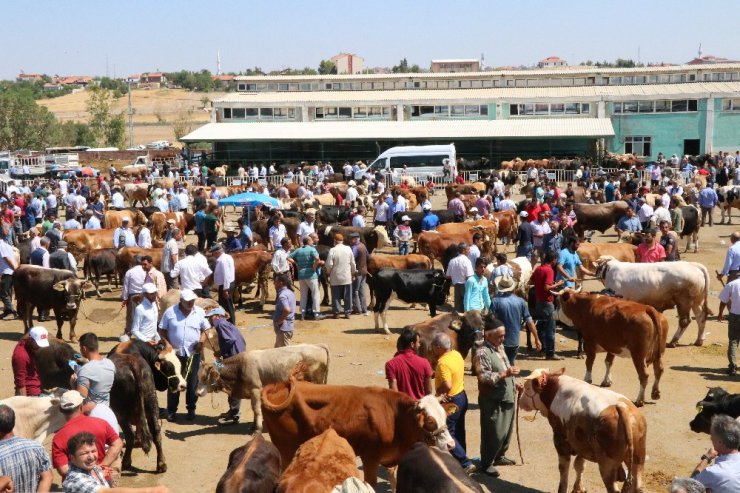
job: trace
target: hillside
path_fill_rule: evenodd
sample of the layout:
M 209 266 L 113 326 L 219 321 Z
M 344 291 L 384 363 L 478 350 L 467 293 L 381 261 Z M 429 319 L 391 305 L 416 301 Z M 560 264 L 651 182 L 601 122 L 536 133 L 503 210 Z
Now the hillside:
M 144 144 L 151 141 L 165 139 L 174 143 L 175 139 L 172 127 L 173 122 L 187 120 L 193 129 L 208 122 L 210 118 L 210 111 L 203 109 L 203 98 L 207 97 L 211 100 L 220 98 L 225 94 L 220 92 L 205 93 L 195 92 L 179 89 L 156 89 L 152 90 L 134 89 L 132 93 L 132 105 L 134 109 L 134 144 Z M 46 107 L 61 121 L 79 121 L 83 122 L 87 121 L 86 105 L 88 94 L 85 90 L 75 93 L 51 99 L 39 100 L 38 103 Z M 111 108 L 113 113 L 123 112 L 128 122 L 128 95 L 124 96 L 114 101 Z

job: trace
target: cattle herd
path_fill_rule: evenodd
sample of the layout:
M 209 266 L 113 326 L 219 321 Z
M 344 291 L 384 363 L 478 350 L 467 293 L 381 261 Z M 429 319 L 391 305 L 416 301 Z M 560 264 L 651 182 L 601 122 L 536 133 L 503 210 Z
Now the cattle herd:
M 232 252 L 239 305 L 238 326 L 254 325 L 270 307 L 271 248 L 269 226 L 278 214 L 295 245 L 301 245 L 299 232 L 309 210 L 315 211 L 318 256 L 325 261 L 336 234 L 359 234 L 368 251 L 367 282 L 375 331 L 387 335 L 404 326 L 414 328 L 421 338 L 417 354 L 436 364 L 431 342 L 439 332 L 447 334 L 464 359 L 482 344 L 483 313 L 453 311 L 447 267 L 461 242 L 478 245 L 480 255 L 491 260 L 504 251 L 516 285 L 514 293 L 531 303 L 530 280 L 536 267 L 521 231 L 527 217 L 541 213 L 561 224 L 561 248 L 569 237 L 579 238 L 577 254 L 591 278 L 579 273 L 576 287 L 552 291 L 558 300 L 554 316 L 564 328 L 575 328 L 579 338 L 578 357 L 585 353 L 584 379 L 544 365 L 532 354 L 532 372 L 522 372 L 518 410 L 541 413 L 551 425 L 558 462 L 558 493 L 567 492 L 571 457 L 575 457 L 575 492 L 584 491 L 584 461 L 596 462 L 606 491 L 640 491 L 646 488 L 643 476 L 655 428 L 643 406 L 671 407 L 670 397 L 659 402 L 661 380 L 680 378 L 665 366 L 666 348 L 677 353 L 688 350 L 677 346 L 694 318 L 699 329 L 693 345 L 704 346 L 710 309 L 711 274 L 703 263 L 681 260 L 654 263 L 640 262 L 638 251 L 642 230 L 609 236 L 630 209 L 644 213 L 643 205 L 680 209 L 680 224 L 671 224 L 673 236 L 686 236 L 697 253 L 700 234 L 710 236 L 699 220 L 700 191 L 716 185 L 702 173 L 678 179 L 663 172 L 657 183 L 641 182 L 629 169 L 610 175 L 586 172 L 576 184 L 550 183 L 536 168 L 588 170 L 591 162 L 580 160 L 513 160 L 483 174 L 482 182 L 447 184 L 443 190 L 415 184 L 411 176 L 386 191 L 384 181 L 373 177 L 360 183 L 346 182 L 340 173 L 290 178 L 277 186 L 256 182 L 233 187 L 202 186 L 167 178 L 99 180 L 27 184 L 3 199 L 3 233 L 14 246 L 18 264 L 11 277 L 16 310 L 25 333 L 38 324 L 34 313 L 54 315 L 57 330 L 48 347 L 40 347 L 21 333 L 21 325 L 6 323 L 5 335 L 24 338 L 47 395 L 36 397 L 13 396 L 2 401 L 17 412 L 16 434 L 42 442 L 65 423 L 58 407 L 60 389 L 68 388 L 75 368 L 86 363 L 76 349 L 76 328 L 120 334 L 123 325 L 118 291 L 127 272 L 147 255 L 159 269 L 165 240 L 175 227 L 184 233 L 184 243 L 196 243 L 194 214 L 186 207 L 176 210 L 156 206 L 157 189 L 205 203 L 217 218 L 220 237 L 238 217 L 251 227 L 251 245 Z M 208 465 L 222 472 L 216 492 L 372 492 L 384 466 L 392 486 L 398 492 L 485 491 L 448 452 L 454 443 L 445 421 L 456 408 L 430 395 L 418 400 L 391 389 L 365 386 L 360 378 L 349 379 L 356 385 L 336 385 L 335 357 L 344 357 L 358 336 L 343 334 L 341 348 L 321 342 L 321 334 L 307 335 L 316 325 L 297 323 L 297 344 L 279 348 L 254 349 L 246 331 L 250 351 L 220 360 L 216 329 L 208 329 L 196 394 L 202 398 L 220 392 L 251 402 L 255 433 L 225 457 L 209 457 Z M 168 471 L 165 454 L 169 441 L 160 420 L 160 392 L 184 392 L 186 371 L 169 343 L 156 347 L 135 339 L 118 343 L 107 353 L 116 370 L 110 403 L 126 440 L 121 468 L 131 470 L 136 460 L 134 448 L 156 452 L 156 473 Z M 9 206 L 43 191 L 65 204 L 66 194 L 86 188 L 90 204 L 104 202 L 101 229 L 67 228 L 60 236 L 79 265 L 78 272 L 29 265 L 35 239 L 47 234 L 43 225 L 16 228 Z M 675 424 L 698 433 L 709 433 L 713 415 L 740 416 L 740 396 L 715 386 L 703 397 L 696 395 L 698 413 L 691 423 Z M 238 211 L 216 210 L 216 199 L 245 191 L 271 194 L 280 202 L 277 210 L 260 207 Z M 640 386 L 633 401 L 606 388 L 614 385 L 613 366 L 617 357 L 631 359 Z M 145 227 L 151 232 L 151 244 L 116 247 L 115 233 L 125 220 L 137 234 Z M 413 252 L 399 256 L 391 247 L 394 227 L 409 215 Z M 732 207 L 740 208 L 740 185 L 716 187 L 723 223 Z M 421 304 L 430 317 L 417 323 L 388 309 L 395 298 L 406 304 Z M 598 387 L 592 384 L 596 353 L 606 353 L 604 378 Z M 127 208 L 108 208 L 105 189 L 126 195 Z M 180 292 L 172 289 L 160 298 L 160 315 L 179 300 Z M 379 221 L 377 204 L 389 193 L 389 215 Z M 645 164 L 622 156 L 610 156 L 624 168 Z M 329 304 L 329 280 L 322 274 L 323 304 Z M 205 296 L 195 303 L 206 310 L 219 305 Z M 678 325 L 670 331 L 668 314 L 676 309 Z M 490 262 L 484 275 L 493 284 L 495 262 Z M 447 205 L 456 198 L 463 202 L 464 214 Z M 648 401 L 646 395 L 651 365 L 654 380 Z M 102 311 L 113 316 L 103 323 L 93 312 Z M 108 298 L 101 293 L 101 278 L 107 278 Z M 67 219 L 85 211 L 67 207 Z M 532 177 L 523 184 L 513 171 Z M 428 228 L 429 215 L 436 216 L 436 224 Z M 691 471 L 665 471 L 669 477 Z M 504 484 L 486 483 L 503 492 Z M 659 221 L 648 215 L 648 227 Z

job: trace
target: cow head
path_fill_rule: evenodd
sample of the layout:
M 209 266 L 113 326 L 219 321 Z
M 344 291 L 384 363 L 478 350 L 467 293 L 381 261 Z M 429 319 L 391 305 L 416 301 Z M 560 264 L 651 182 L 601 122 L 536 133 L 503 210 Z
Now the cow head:
M 519 397 L 518 402 L 519 408 L 525 411 L 540 411 L 543 415 L 547 416 L 548 412 L 548 408 L 543 402 L 541 398 L 541 393 L 545 388 L 550 378 L 559 376 L 565 373 L 565 368 L 554 373 L 547 369 L 536 369 L 527 377 L 523 378 L 523 389 Z
M 710 433 L 711 421 L 714 416 L 722 412 L 717 403 L 731 394 L 720 387 L 710 388 L 705 398 L 697 403 L 697 414 L 690 423 L 690 429 L 697 433 Z
M 222 390 L 222 385 L 219 371 L 215 365 L 210 363 L 203 363 L 200 367 L 198 374 L 198 384 L 196 392 L 199 397 L 204 397 L 207 393 Z
M 614 256 L 604 255 L 598 258 L 595 262 L 596 268 L 595 273 L 595 277 L 604 280 L 606 276 L 609 267 L 609 263 L 615 260 Z
M 167 380 L 167 386 L 169 391 L 175 393 L 186 390 L 186 382 L 182 375 L 182 366 L 171 345 L 168 342 L 165 347 L 158 352 L 157 360 L 154 364 L 155 369 L 161 373 Z
M 481 313 L 476 310 L 472 310 L 460 315 L 453 313 L 457 318 L 451 322 L 449 328 L 457 333 L 457 350 L 462 354 L 464 359 L 471 348 L 481 346 L 483 342 L 483 322 Z
M 386 247 L 391 245 L 386 228 L 382 226 L 377 226 L 373 229 L 377 234 L 378 237 L 377 246 L 378 249 Z
M 425 441 L 428 445 L 435 446 L 444 451 L 450 450 L 454 448 L 455 443 L 446 425 L 446 420 L 448 412 L 439 402 L 435 396 L 428 395 L 416 402 L 415 411 L 419 426 L 424 436 Z M 453 403 L 449 409 L 453 413 L 458 409 Z
M 433 273 L 433 283 L 431 301 L 437 305 L 441 305 L 445 303 L 448 293 L 449 293 L 450 281 L 445 275 L 443 271 L 436 269 Z
M 70 311 L 76 311 L 79 307 L 84 296 L 84 281 L 71 278 L 56 283 L 53 285 L 53 289 L 58 292 L 63 293 L 66 305 L 66 309 Z

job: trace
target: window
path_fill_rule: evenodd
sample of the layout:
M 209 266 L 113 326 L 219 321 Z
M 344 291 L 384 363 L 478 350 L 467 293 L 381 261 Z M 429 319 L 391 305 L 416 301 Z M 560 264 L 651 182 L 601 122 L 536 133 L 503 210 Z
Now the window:
M 295 83 L 291 83 L 290 85 L 289 83 L 289 91 L 298 91 L 299 89 L 299 84 Z
M 338 110 L 338 118 L 344 119 L 353 117 L 352 116 L 352 111 L 351 107 L 339 107 Z
M 451 116 L 453 117 L 457 117 L 464 116 L 465 114 L 465 106 L 463 105 L 454 105 L 452 106 L 451 107 Z
M 523 105 L 519 105 L 519 114 L 522 115 L 533 115 L 534 113 L 534 105 L 532 104 L 521 104 Z
M 520 105 L 512 104 L 511 103 L 509 110 L 510 116 L 516 116 L 520 113 L 518 111 L 519 107 L 518 106 Z
M 487 116 L 488 114 L 488 106 L 486 105 L 480 105 L 480 115 L 483 116 Z
M 282 119 L 295 118 L 294 108 L 273 108 L 273 114 L 275 119 Z
M 646 80 L 646 76 L 635 76 L 634 79 L 634 83 L 637 84 L 645 84 Z
M 641 113 L 653 113 L 654 111 L 654 102 L 652 101 L 639 101 L 638 104 L 638 112 Z
M 479 116 L 480 114 L 480 106 L 476 105 L 466 105 L 465 108 L 465 116 Z
M 300 91 L 311 91 L 311 84 L 309 83 L 301 83 L 299 87 L 300 87 Z
M 246 84 L 246 91 L 257 91 L 256 84 Z
M 577 103 L 566 103 L 565 106 L 565 113 L 568 114 L 579 114 L 580 112 L 580 105 Z
M 278 90 L 281 91 L 288 91 L 288 84 L 286 83 L 280 83 L 282 84 L 278 84 Z
M 535 115 L 548 115 L 549 113 L 549 104 L 545 103 L 536 103 L 535 106 Z
M 622 84 L 622 78 L 620 77 L 611 77 L 608 79 L 609 85 L 618 85 Z
M 671 110 L 671 101 L 669 100 L 659 100 L 655 101 L 655 112 L 658 113 L 670 112 Z
M 625 101 L 627 102 L 623 102 L 623 113 L 637 113 L 638 111 L 638 102 L 636 101 Z
M 277 91 L 278 87 L 278 84 L 274 83 L 272 83 L 267 85 L 267 90 L 272 92 Z
M 258 111 L 260 111 L 256 108 L 246 108 L 246 117 L 249 118 L 257 118 L 258 116 Z
M 651 137 L 643 136 L 629 136 L 625 138 L 625 147 L 624 152 L 627 154 L 633 154 L 637 156 L 647 157 L 651 156 Z
M 740 111 L 740 99 L 724 99 L 723 102 L 723 111 Z
M 325 83 L 325 85 L 324 89 L 327 90 L 331 90 L 332 88 L 332 84 L 330 83 Z
M 581 113 L 584 114 L 590 114 L 590 103 L 582 103 L 581 106 Z
M 434 106 L 412 106 L 412 111 L 411 116 L 415 117 L 434 116 Z
M 331 107 L 329 108 L 325 108 L 324 111 L 325 115 L 324 117 L 328 119 L 336 119 L 337 117 L 337 108 L 335 107 Z
M 553 115 L 560 115 L 564 114 L 565 110 L 565 104 L 561 103 L 552 103 L 550 106 L 550 114 Z
M 271 108 L 260 108 L 260 118 L 263 119 L 272 119 L 273 117 L 273 109 Z
M 231 108 L 223 108 L 223 118 L 226 119 L 231 119 L 232 117 L 232 115 Z M 725 100 L 728 101 L 732 101 L 730 100 Z
M 317 108 L 319 107 L 315 108 L 315 118 L 318 119 L 323 119 L 324 117 L 324 109 L 322 108 Z
M 246 91 L 247 89 L 247 84 L 241 83 L 240 82 L 237 86 L 237 91 Z
M 367 107 L 355 107 L 353 110 L 353 117 L 356 118 L 366 118 L 367 116 Z
M 621 114 L 623 109 L 623 104 L 620 102 L 614 102 L 613 105 L 613 113 L 616 114 Z
M 232 108 L 232 118 L 235 119 L 244 119 L 245 117 L 245 109 L 243 108 Z

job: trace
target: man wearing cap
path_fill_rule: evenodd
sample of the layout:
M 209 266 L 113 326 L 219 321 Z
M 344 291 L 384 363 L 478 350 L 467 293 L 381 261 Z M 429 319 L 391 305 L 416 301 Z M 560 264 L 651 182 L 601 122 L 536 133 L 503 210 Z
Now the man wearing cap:
M 191 290 L 200 296 L 204 296 L 203 289 L 203 285 L 207 278 L 213 273 L 206 263 L 200 261 L 196 256 L 198 252 L 196 245 L 189 244 L 185 249 L 185 257 L 176 262 L 169 274 L 173 278 L 179 276 L 180 288 Z
M 49 255 L 49 267 L 51 268 L 67 270 L 76 275 L 77 269 L 77 263 L 73 255 L 66 251 L 67 244 L 64 240 L 60 240 L 57 245 L 57 250 Z
M 516 236 L 514 240 L 517 244 L 516 253 L 516 257 L 525 257 L 529 260 L 532 260 L 533 242 L 533 232 L 530 224 L 527 219 L 529 215 L 526 210 L 519 213 L 520 223 Z
M 130 221 L 128 217 L 122 218 L 122 222 L 121 226 L 114 231 L 113 238 L 113 244 L 115 248 L 119 249 L 124 247 L 133 247 L 137 246 L 135 238 L 133 231 L 129 227 L 129 223 Z
M 171 344 L 182 366 L 182 375 L 186 381 L 186 399 L 187 419 L 191 421 L 195 418 L 195 409 L 197 401 L 196 389 L 198 382 L 197 376 L 200 364 L 202 348 L 206 338 L 205 332 L 209 327 L 204 310 L 194 304 L 198 296 L 190 289 L 182 289 L 180 295 L 180 302 L 165 311 L 160 322 L 160 336 Z M 174 423 L 181 393 L 168 393 L 167 400 L 167 420 Z
M 314 246 L 313 234 L 308 235 L 302 239 L 303 246 L 292 251 L 289 256 L 296 266 L 298 280 L 300 289 L 300 307 L 301 311 L 300 320 L 306 320 L 309 293 L 311 298 L 312 304 L 311 311 L 316 321 L 324 318 L 320 313 L 320 294 L 318 280 L 317 269 L 321 263 L 318 252 Z
M 157 303 L 158 291 L 156 285 L 152 283 L 145 283 L 142 288 L 143 299 L 135 308 L 131 323 L 130 332 L 132 336 L 151 345 L 155 345 L 161 339 L 157 330 L 157 323 L 159 315 L 159 308 Z
M 353 252 L 351 248 L 345 245 L 343 235 L 337 233 L 334 238 L 335 246 L 330 249 L 325 265 L 329 276 L 329 282 L 331 286 L 333 316 L 337 319 L 342 308 L 340 301 L 344 302 L 344 317 L 348 319 L 352 309 L 352 282 L 357 271 Z
M 306 212 L 305 219 L 299 225 L 297 229 L 296 236 L 296 244 L 300 245 L 306 237 L 315 232 L 315 213 L 314 209 L 308 209 Z
M 130 334 L 134 310 L 143 299 L 144 285 L 150 283 L 155 285 L 159 297 L 165 296 L 167 289 L 165 276 L 153 266 L 153 260 L 150 255 L 140 256 L 139 264 L 128 270 L 124 276 L 122 284 L 122 305 L 127 307 L 125 334 Z
M 232 323 L 226 320 L 226 313 L 223 308 L 219 307 L 208 311 L 207 316 L 211 325 L 217 331 L 219 346 L 219 350 L 214 354 L 217 358 L 226 359 L 246 351 L 246 344 L 244 339 L 238 328 Z M 241 398 L 228 396 L 229 410 L 219 416 L 220 423 L 238 423 L 240 416 L 240 410 Z
M 175 228 L 172 232 L 172 237 L 166 241 L 166 243 L 162 253 L 161 266 L 161 271 L 164 275 L 166 282 L 167 289 L 172 289 L 177 287 L 176 278 L 170 275 L 170 273 L 179 259 L 179 248 L 178 241 L 183 237 L 179 229 Z
M 240 251 L 244 249 L 244 248 L 240 240 L 236 235 L 238 231 L 233 224 L 227 224 L 224 229 L 226 234 L 226 238 L 223 242 L 222 246 L 224 251 L 228 253 Z
M 496 296 L 491 300 L 490 309 L 491 314 L 501 321 L 506 330 L 503 346 L 510 365 L 515 364 L 520 338 L 521 325 L 526 325 L 528 332 L 528 342 L 530 339 L 530 335 L 534 337 L 536 349 L 540 351 L 542 346 L 534 323 L 525 300 L 513 294 L 516 284 L 515 279 L 510 275 L 501 275 L 494 278 L 494 284 L 496 291 Z
M 45 492 L 50 491 L 53 479 L 53 474 L 51 470 L 51 462 L 48 455 L 41 444 L 29 439 L 15 436 L 13 432 L 16 420 L 15 411 L 10 407 L 3 404 L 0 408 L 0 473 L 13 479 L 14 491 L 21 493 L 28 492 Z
M 98 464 L 109 475 L 112 464 L 119 458 L 123 445 L 122 440 L 110 424 L 103 420 L 98 418 L 87 416 L 82 412 L 83 397 L 76 389 L 65 392 L 61 397 L 60 404 L 61 411 L 65 418 L 66 422 L 55 435 L 52 442 L 52 464 L 63 478 L 69 471 L 69 456 L 67 447 L 69 439 L 80 432 L 90 432 L 95 438 L 95 444 L 97 451 Z
M 0 317 L 0 321 L 9 315 L 17 317 L 17 313 L 13 307 L 12 300 L 12 290 L 13 274 L 17 266 L 14 252 L 12 246 L 8 243 L 9 237 L 2 231 L 2 225 L 0 226 L 0 298 L 3 303 L 3 311 Z M 35 231 L 34 227 L 31 231 Z
M 27 346 L 32 339 L 39 348 L 49 347 L 48 332 L 44 327 L 36 326 L 29 331 L 28 337 L 22 337 L 16 345 L 12 353 L 11 362 L 13 373 L 15 389 L 15 395 L 24 396 L 37 396 L 41 394 L 41 387 L 39 375 L 35 362 L 29 352 Z
M 412 238 L 413 233 L 410 226 L 411 218 L 407 215 L 403 215 L 401 219 L 401 223 L 395 228 L 393 236 L 398 243 L 399 255 L 408 255 L 409 251 L 409 244 Z
M 434 231 L 440 223 L 439 217 L 432 212 L 432 208 L 430 204 L 424 204 L 423 209 L 424 215 L 421 224 L 421 231 Z
M 457 245 L 457 256 L 449 262 L 446 273 L 446 277 L 450 279 L 454 287 L 454 306 L 458 313 L 464 313 L 465 284 L 469 277 L 473 276 L 474 272 L 473 267 L 467 255 L 469 252 L 467 243 L 462 242 Z
M 84 212 L 87 219 L 84 229 L 92 230 L 97 229 L 102 229 L 100 221 L 94 214 L 93 210 L 88 210 Z
M 215 244 L 210 250 L 211 253 L 216 260 L 216 264 L 214 268 L 213 281 L 218 290 L 218 302 L 228 314 L 232 323 L 236 322 L 233 300 L 235 284 L 235 269 L 233 259 L 230 254 L 224 253 L 223 247 L 219 244 Z

